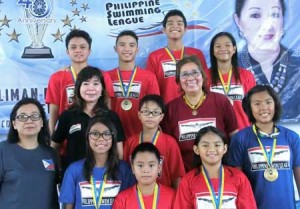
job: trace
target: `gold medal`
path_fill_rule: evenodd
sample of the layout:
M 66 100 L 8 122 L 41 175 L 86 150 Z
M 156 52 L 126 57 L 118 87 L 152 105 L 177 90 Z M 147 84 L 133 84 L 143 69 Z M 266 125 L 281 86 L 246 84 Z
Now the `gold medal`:
M 193 110 L 192 113 L 192 115 L 196 116 L 197 114 L 197 110 Z
M 126 111 L 130 110 L 132 107 L 132 102 L 128 99 L 126 99 L 122 101 L 121 104 L 121 108 Z
M 268 181 L 272 182 L 277 180 L 278 176 L 278 171 L 273 167 L 268 167 L 264 172 L 264 178 Z

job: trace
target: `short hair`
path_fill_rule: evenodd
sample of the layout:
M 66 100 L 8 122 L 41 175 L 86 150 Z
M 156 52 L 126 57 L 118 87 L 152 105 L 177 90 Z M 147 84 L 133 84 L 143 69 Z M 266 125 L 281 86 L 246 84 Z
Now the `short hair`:
M 244 111 L 248 117 L 248 119 L 251 123 L 255 124 L 256 120 L 253 115 L 251 107 L 251 98 L 253 95 L 253 94 L 266 91 L 273 99 L 275 104 L 275 112 L 272 121 L 276 123 L 277 122 L 280 120 L 282 109 L 280 100 L 278 96 L 274 90 L 268 85 L 257 85 L 252 88 L 249 91 L 244 97 L 242 101 L 242 106 Z
M 10 114 L 10 126 L 8 134 L 7 139 L 10 143 L 16 143 L 20 141 L 19 137 L 18 132 L 15 128 L 14 130 L 13 121 L 15 121 L 16 120 L 17 112 L 20 108 L 21 107 L 25 105 L 31 104 L 35 105 L 38 109 L 40 114 L 43 121 L 43 126 L 42 126 L 40 131 L 38 134 L 38 143 L 41 145 L 49 145 L 50 143 L 50 136 L 47 121 L 45 110 L 39 101 L 33 98 L 23 98 L 15 104 Z
M 240 19 L 241 13 L 241 12 L 247 0 L 236 0 L 235 5 L 235 13 Z M 284 0 L 279 0 L 282 10 L 283 17 L 285 14 L 285 7 Z
M 165 113 L 165 105 L 163 99 L 160 95 L 154 94 L 149 94 L 145 96 L 140 100 L 139 105 L 139 109 L 140 111 L 142 107 L 145 103 L 152 102 L 153 102 L 158 105 L 162 112 L 163 113 Z
M 202 89 L 204 92 L 207 92 L 206 87 L 207 77 L 203 69 L 203 67 L 198 57 L 194 55 L 190 55 L 192 56 L 186 56 L 182 58 L 182 59 L 177 62 L 176 67 L 176 77 L 175 79 L 177 84 L 180 84 L 180 73 L 182 66 L 188 63 L 192 63 L 196 64 L 199 69 L 201 73 L 203 78 L 203 82 Z
M 187 22 L 186 18 L 182 12 L 182 11 L 175 9 L 173 10 L 168 11 L 168 12 L 165 16 L 162 23 L 164 28 L 166 28 L 166 25 L 169 17 L 174 16 L 180 16 L 183 20 L 184 25 L 185 29 L 187 26 Z
M 97 110 L 98 108 L 102 108 L 106 109 L 107 104 L 106 103 L 106 88 L 103 75 L 99 69 L 95 67 L 89 66 L 87 66 L 81 70 L 77 76 L 77 79 L 75 83 L 74 100 L 74 105 L 70 108 L 76 107 L 80 107 L 78 108 L 83 109 L 85 105 L 85 102 L 80 93 L 80 89 L 83 82 L 85 82 L 95 76 L 98 78 L 102 86 L 102 90 L 101 95 L 98 100 L 97 104 L 95 105 L 94 110 Z
M 129 36 L 133 37 L 136 41 L 137 45 L 138 43 L 138 37 L 136 33 L 134 31 L 130 30 L 125 30 L 121 32 L 120 32 L 117 37 L 116 40 L 116 45 L 120 37 L 125 36 Z
M 91 129 L 95 124 L 100 123 L 106 126 L 113 135 L 112 136 L 112 145 L 108 152 L 108 157 L 106 167 L 107 165 L 107 169 L 106 174 L 109 176 L 107 177 L 116 180 L 117 176 L 118 163 L 117 140 L 117 131 L 113 123 L 109 118 L 95 115 L 97 116 L 92 117 L 90 121 L 86 130 L 85 139 L 86 137 L 86 159 L 84 163 L 84 171 L 83 171 L 85 179 L 90 182 L 90 176 L 92 175 L 92 171 L 96 163 L 93 151 L 90 146 L 89 139 L 89 133 Z
M 233 74 L 235 78 L 236 81 L 240 81 L 240 75 L 238 65 L 238 56 L 237 45 L 235 40 L 232 34 L 228 32 L 219 32 L 221 33 L 217 33 L 212 39 L 210 45 L 210 51 L 211 69 L 211 75 L 212 84 L 217 85 L 218 81 L 220 81 L 219 75 L 218 72 L 218 67 L 217 60 L 214 54 L 214 45 L 217 39 L 224 36 L 229 38 L 234 48 L 235 46 L 236 48 L 236 52 L 232 55 L 231 60 Z
M 201 140 L 203 136 L 209 133 L 212 133 L 216 135 L 221 138 L 223 143 L 226 144 L 228 144 L 228 142 L 225 134 L 217 128 L 212 126 L 209 126 L 202 128 L 197 132 L 195 142 L 194 140 L 194 145 L 197 146 Z M 202 165 L 202 162 L 199 156 L 194 153 L 194 166 L 198 168 Z
M 160 153 L 156 146 L 149 142 L 145 142 L 141 143 L 137 146 L 136 146 L 131 155 L 131 162 L 133 165 L 133 162 L 136 157 L 138 153 L 143 153 L 148 152 L 154 154 L 156 158 L 158 161 L 159 164 L 160 162 Z
M 74 29 L 75 30 L 71 30 L 71 31 L 67 36 L 65 40 L 66 44 L 66 49 L 68 49 L 68 46 L 71 39 L 75 37 L 80 38 L 82 38 L 86 40 L 89 46 L 89 49 L 91 49 L 92 40 L 90 36 L 86 31 L 82 30 Z

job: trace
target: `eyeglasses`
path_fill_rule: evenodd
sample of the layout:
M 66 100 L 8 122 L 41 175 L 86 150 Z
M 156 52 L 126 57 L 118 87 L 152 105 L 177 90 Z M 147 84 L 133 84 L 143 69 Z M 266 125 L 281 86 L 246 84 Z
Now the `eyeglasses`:
M 185 71 L 187 72 L 180 73 L 179 77 L 182 79 L 187 79 L 191 76 L 194 78 L 199 77 L 201 73 L 199 70 L 194 70 L 190 71 Z
M 21 114 L 15 117 L 15 119 L 19 120 L 21 122 L 26 122 L 29 118 L 33 121 L 37 121 L 40 120 L 41 116 L 40 114 L 36 113 L 35 113 L 31 115 L 30 116 L 25 114 Z
M 159 116 L 163 113 L 159 111 L 142 110 L 139 112 L 145 116 L 150 116 L 151 113 L 153 115 L 151 116 L 157 117 L 155 116 Z
M 97 131 L 91 131 L 93 132 L 89 132 L 89 135 L 88 133 L 90 139 L 94 141 L 97 141 L 101 137 L 106 141 L 110 140 L 111 138 L 112 140 L 113 133 L 108 131 L 101 133 Z

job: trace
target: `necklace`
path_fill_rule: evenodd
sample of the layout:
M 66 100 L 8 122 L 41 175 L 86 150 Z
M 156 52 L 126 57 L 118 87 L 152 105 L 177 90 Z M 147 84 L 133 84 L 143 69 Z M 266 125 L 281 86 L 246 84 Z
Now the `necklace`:
M 186 95 L 183 95 L 184 102 L 193 110 L 192 113 L 192 115 L 196 116 L 198 112 L 197 111 L 197 110 L 201 105 L 205 99 L 206 97 L 207 96 L 203 93 L 200 98 L 199 100 L 195 105 L 191 104 L 191 102 L 187 99 Z
M 261 68 L 259 64 L 256 64 L 253 68 L 253 63 L 251 63 L 251 60 L 248 52 L 245 51 L 241 52 L 241 61 L 242 67 L 243 67 L 251 71 L 255 78 L 257 84 L 267 84 L 271 86 L 277 94 L 278 93 L 282 90 L 286 80 L 286 74 L 288 62 L 288 51 L 283 51 L 285 52 L 280 53 L 279 58 L 273 66 L 273 70 L 274 71 L 276 72 L 274 77 L 271 81 L 267 83 L 262 81 L 262 78 L 265 78 L 264 80 L 266 80 L 264 73 L 263 73 Z M 274 69 L 274 67 L 278 64 L 275 64 L 279 62 L 279 65 L 277 69 Z

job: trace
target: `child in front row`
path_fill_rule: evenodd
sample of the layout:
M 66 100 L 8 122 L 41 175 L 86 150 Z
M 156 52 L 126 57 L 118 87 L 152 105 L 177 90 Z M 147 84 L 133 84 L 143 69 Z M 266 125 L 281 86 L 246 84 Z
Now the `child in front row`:
M 157 148 L 151 143 L 144 142 L 138 145 L 134 150 L 131 156 L 131 160 L 132 170 L 137 180 L 137 184 L 134 186 L 125 190 L 118 195 L 115 200 L 113 205 L 113 209 L 141 209 L 139 208 L 148 209 L 172 209 L 173 201 L 174 203 L 175 192 L 173 189 L 163 185 L 156 182 L 157 177 L 161 171 L 160 154 Z
M 227 151 L 226 136 L 216 128 L 211 126 L 209 126 L 199 130 L 197 134 L 193 148 L 195 155 L 195 164 L 197 167 L 186 174 L 182 179 L 179 185 L 174 204 L 174 209 L 224 209 L 230 208 L 243 209 L 257 209 L 251 186 L 246 176 L 238 169 L 222 165 L 222 158 Z
M 89 123 L 86 134 L 86 145 L 87 147 L 86 158 L 72 163 L 67 169 L 63 179 L 59 200 L 64 204 L 64 208 L 69 209 L 100 209 L 111 209 L 114 199 L 119 192 L 133 185 L 135 181 L 129 166 L 126 162 L 118 159 L 117 147 L 116 142 L 117 134 L 116 129 L 111 120 L 106 117 L 94 116 Z
M 127 139 L 124 148 L 124 160 L 130 163 L 130 156 L 134 149 L 137 145 L 143 142 L 151 142 L 157 147 L 160 152 L 161 156 L 161 162 L 162 170 L 157 180 L 161 184 L 175 188 L 177 188 L 180 179 L 185 173 L 184 165 L 178 145 L 175 139 L 169 135 L 162 132 L 159 128 L 159 124 L 164 117 L 165 109 L 163 99 L 160 95 L 150 94 L 143 97 L 139 103 L 139 108 L 138 117 L 141 122 L 142 126 L 142 131 L 134 135 Z

